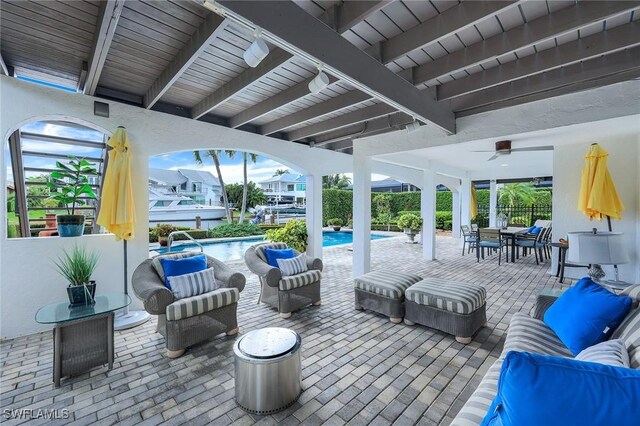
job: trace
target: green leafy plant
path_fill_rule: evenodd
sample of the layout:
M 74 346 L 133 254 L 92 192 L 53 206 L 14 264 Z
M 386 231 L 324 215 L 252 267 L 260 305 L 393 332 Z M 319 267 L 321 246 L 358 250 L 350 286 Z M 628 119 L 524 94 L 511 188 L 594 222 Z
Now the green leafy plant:
M 339 218 L 332 218 L 327 221 L 327 224 L 331 226 L 340 227 L 344 224 L 343 220 Z
M 501 205 L 507 205 L 512 207 L 518 205 L 530 206 L 536 202 L 537 192 L 532 183 L 514 183 L 512 184 L 508 184 L 501 188 L 498 193 L 499 201 Z
M 93 273 L 97 265 L 98 259 L 98 255 L 92 252 L 88 252 L 85 248 L 74 245 L 70 253 L 63 249 L 63 254 L 54 263 L 59 273 L 69 281 L 69 286 L 79 286 L 89 284 Z
M 382 224 L 387 226 L 387 231 L 391 230 L 390 229 L 390 225 L 392 221 L 392 217 L 391 213 L 385 213 L 379 212 L 377 216 L 377 221 Z
M 213 238 L 219 238 L 242 237 L 258 235 L 263 235 L 264 231 L 256 225 L 248 223 L 242 224 L 226 224 L 220 225 L 212 229 L 208 233 L 208 237 Z
M 69 164 L 56 161 L 56 170 L 51 173 L 50 180 L 46 185 L 50 191 L 50 197 L 48 198 L 56 201 L 65 207 L 69 215 L 74 214 L 75 208 L 87 204 L 87 199 L 96 199 L 97 197 L 90 186 L 87 175 L 97 174 L 97 171 L 93 164 L 83 159 L 79 159 L 74 156 L 69 156 Z
M 423 222 L 422 218 L 414 214 L 404 214 L 398 218 L 397 224 L 399 228 L 410 229 L 414 231 L 418 231 L 421 229 Z
M 274 242 L 284 242 L 290 247 L 302 252 L 306 251 L 307 243 L 307 238 L 308 236 L 305 221 L 299 220 L 291 220 L 287 222 L 283 228 L 277 229 L 267 230 L 265 235 L 267 240 Z

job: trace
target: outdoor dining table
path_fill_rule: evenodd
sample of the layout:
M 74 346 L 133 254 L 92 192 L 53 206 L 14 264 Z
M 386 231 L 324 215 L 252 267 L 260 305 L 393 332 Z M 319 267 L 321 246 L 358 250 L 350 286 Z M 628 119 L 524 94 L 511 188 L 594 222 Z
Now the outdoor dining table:
M 527 233 L 528 228 L 518 227 L 508 227 L 504 229 L 496 227 L 488 227 L 484 229 L 500 230 L 501 236 L 505 237 L 510 239 L 511 251 L 511 257 L 510 261 L 515 264 L 515 243 L 517 235 L 523 235 Z M 478 232 L 478 241 L 480 241 L 479 234 Z

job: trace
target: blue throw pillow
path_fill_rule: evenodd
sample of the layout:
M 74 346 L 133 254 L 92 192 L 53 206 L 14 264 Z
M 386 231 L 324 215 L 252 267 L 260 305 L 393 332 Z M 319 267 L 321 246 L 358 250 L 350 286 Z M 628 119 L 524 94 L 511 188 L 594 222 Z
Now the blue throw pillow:
M 265 248 L 265 255 L 267 259 L 267 263 L 271 266 L 278 268 L 277 259 L 290 259 L 295 257 L 294 251 L 292 248 L 282 249 L 277 249 Z
M 535 227 L 534 225 L 533 230 L 530 231 L 531 234 L 536 234 L 540 233 L 540 232 L 542 228 L 540 227 Z
M 528 227 L 527 233 L 533 233 L 533 231 L 536 227 L 535 224 L 533 227 L 532 225 L 529 229 Z
M 186 258 L 178 259 L 160 259 L 165 277 L 165 286 L 171 290 L 171 286 L 169 280 L 169 276 L 178 276 L 201 271 L 207 269 L 207 263 L 205 255 L 199 255 Z
M 501 369 L 497 394 L 481 426 L 513 425 L 517 426 L 614 425 L 618 426 L 637 425 L 640 418 L 640 371 L 628 368 L 614 367 L 608 365 L 522 352 L 510 351 L 506 356 Z
M 618 296 L 593 281 L 589 277 L 585 277 L 562 294 L 545 313 L 544 321 L 556 334 L 575 356 L 586 348 L 606 340 L 620 324 L 628 312 L 633 300 L 627 296 Z

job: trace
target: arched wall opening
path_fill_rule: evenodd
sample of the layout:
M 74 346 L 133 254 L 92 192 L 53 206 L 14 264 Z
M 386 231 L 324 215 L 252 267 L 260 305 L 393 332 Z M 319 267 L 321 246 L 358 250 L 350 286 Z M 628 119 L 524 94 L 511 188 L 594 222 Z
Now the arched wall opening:
M 68 120 L 109 134 L 119 126 L 125 127 L 131 140 L 132 176 L 135 200 L 146 200 L 148 196 L 148 158 L 153 155 L 186 149 L 229 148 L 259 153 L 298 170 L 307 176 L 307 199 L 309 199 L 309 178 L 313 183 L 313 197 L 320 211 L 314 211 L 310 225 L 317 240 L 317 234 L 321 235 L 321 176 L 352 168 L 352 157 L 327 150 L 313 149 L 294 143 L 236 130 L 182 117 L 165 114 L 115 102 L 39 86 L 0 75 L 1 108 L 0 131 L 4 141 L 12 132 L 29 122 L 41 120 Z M 66 295 L 64 280 L 53 277 L 50 261 L 64 248 L 71 248 L 76 239 L 56 238 L 7 240 L 6 226 L 0 226 L 0 280 L 3 284 L 0 290 L 1 308 L 6 314 L 0 328 L 0 337 L 6 338 L 45 330 L 32 321 L 38 307 L 55 300 L 63 300 Z M 76 241 L 100 252 L 100 260 L 95 279 L 104 285 L 103 290 L 122 291 L 122 280 L 114 279 L 124 273 L 122 243 L 110 235 L 87 235 Z M 135 236 L 128 245 L 129 282 L 135 266 L 148 257 L 148 203 L 136 203 Z M 43 268 L 24 268 L 18 274 L 15 266 L 23 264 L 24 259 L 42 259 Z M 108 104 L 109 116 L 94 115 L 94 101 Z M 0 199 L 5 200 L 7 178 L 4 172 L 1 177 Z M 14 294 L 21 294 L 28 303 L 18 309 Z M 321 253 L 321 242 L 313 240 L 312 245 L 317 253 Z M 24 282 L 39 283 L 48 287 L 34 285 L 25 290 Z M 5 164 L 4 148 L 0 153 L 0 163 Z M 139 302 L 134 298 L 132 308 L 140 308 Z

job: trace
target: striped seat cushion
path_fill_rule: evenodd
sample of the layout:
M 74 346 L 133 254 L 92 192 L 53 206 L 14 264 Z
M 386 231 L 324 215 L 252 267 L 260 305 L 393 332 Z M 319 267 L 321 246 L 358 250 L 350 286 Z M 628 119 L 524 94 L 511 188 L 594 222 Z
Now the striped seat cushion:
M 557 336 L 543 321 L 532 318 L 525 314 L 521 313 L 515 313 L 512 317 L 502 353 L 504 355 L 510 351 L 521 351 L 532 352 L 545 355 L 565 357 L 573 358 L 573 356 L 570 350 L 561 342 Z
M 321 272 L 317 270 L 310 270 L 296 275 L 283 277 L 279 283 L 279 289 L 285 291 L 290 290 L 308 285 L 317 282 L 321 280 Z
M 640 285 L 634 285 L 627 288 L 621 293 L 630 297 L 635 301 L 630 312 L 620 326 L 614 332 L 611 339 L 622 339 L 625 343 L 628 352 L 630 363 L 630 367 L 636 369 L 640 369 L 640 307 L 637 306 L 640 299 Z
M 423 279 L 418 275 L 388 270 L 380 270 L 367 273 L 359 277 L 354 279 L 354 287 L 360 290 L 379 295 L 392 299 L 399 300 L 404 298 L 405 291 L 412 285 Z
M 257 256 L 266 263 L 268 263 L 265 252 L 265 249 L 269 248 L 272 249 L 285 249 L 289 247 L 284 243 L 277 242 L 275 243 L 266 243 L 257 245 L 255 251 Z
M 199 315 L 211 311 L 215 309 L 235 303 L 239 300 L 240 292 L 235 288 L 222 288 L 200 295 L 178 300 L 166 307 L 166 319 L 170 321 L 174 321 Z
M 453 426 L 477 426 L 481 424 L 489 409 L 497 392 L 497 386 L 503 359 L 501 358 L 494 363 L 489 369 L 476 389 L 455 418 L 450 425 Z
M 469 283 L 459 282 L 436 278 L 426 278 L 407 289 L 405 293 L 406 299 L 419 304 L 433 307 L 451 312 L 462 314 L 468 314 L 475 311 L 484 305 L 485 301 L 486 293 L 485 289 L 481 286 Z

